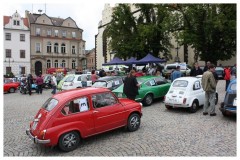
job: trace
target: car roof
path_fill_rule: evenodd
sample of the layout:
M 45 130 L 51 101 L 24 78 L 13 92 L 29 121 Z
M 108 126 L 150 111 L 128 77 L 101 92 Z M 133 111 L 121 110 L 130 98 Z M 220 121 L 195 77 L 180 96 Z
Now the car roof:
M 115 79 L 122 79 L 124 77 L 118 76 L 105 76 L 107 77 L 102 77 L 95 81 L 107 81 Z
M 178 80 L 186 80 L 190 82 L 193 82 L 197 80 L 201 80 L 199 78 L 195 77 L 181 77 L 176 79 L 173 81 Z
M 52 99 L 53 98 L 60 99 L 64 101 L 70 99 L 71 96 L 73 98 L 77 96 L 79 97 L 80 96 L 84 96 L 92 94 L 106 92 L 110 92 L 110 90 L 105 88 L 100 88 L 88 87 L 86 88 L 82 88 L 72 89 L 64 91 L 58 92 L 57 94 L 53 95 Z

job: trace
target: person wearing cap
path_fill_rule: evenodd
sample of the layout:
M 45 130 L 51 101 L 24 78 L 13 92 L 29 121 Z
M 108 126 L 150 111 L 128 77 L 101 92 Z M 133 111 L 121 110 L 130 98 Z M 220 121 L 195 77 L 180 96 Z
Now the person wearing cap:
M 172 82 L 176 79 L 182 76 L 182 73 L 180 71 L 180 66 L 177 66 L 176 70 L 173 71 L 171 75 L 171 80 Z

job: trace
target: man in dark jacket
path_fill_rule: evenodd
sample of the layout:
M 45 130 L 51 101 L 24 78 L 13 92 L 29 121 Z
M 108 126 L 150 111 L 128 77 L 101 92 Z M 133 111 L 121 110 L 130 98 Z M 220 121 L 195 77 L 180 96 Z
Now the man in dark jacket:
M 135 71 L 133 70 L 131 70 L 128 76 L 125 78 L 124 83 L 123 92 L 127 97 L 128 98 L 132 100 L 135 100 L 136 96 L 140 93 L 138 93 L 139 85 L 135 76 Z
M 198 62 L 196 62 L 194 63 L 194 67 L 195 68 L 191 69 L 190 76 L 194 76 L 194 77 L 198 75 L 202 75 L 203 73 L 202 69 L 199 67 Z

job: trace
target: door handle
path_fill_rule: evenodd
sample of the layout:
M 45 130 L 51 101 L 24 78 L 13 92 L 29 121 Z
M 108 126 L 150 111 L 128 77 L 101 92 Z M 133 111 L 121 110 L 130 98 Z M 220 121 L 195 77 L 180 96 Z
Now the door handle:
M 94 110 L 93 113 L 98 113 L 100 111 Z

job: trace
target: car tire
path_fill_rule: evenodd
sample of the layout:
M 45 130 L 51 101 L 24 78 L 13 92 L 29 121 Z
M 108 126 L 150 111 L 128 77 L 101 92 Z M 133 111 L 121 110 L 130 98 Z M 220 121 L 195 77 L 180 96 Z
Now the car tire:
M 144 97 L 143 101 L 143 105 L 148 106 L 150 106 L 152 104 L 153 100 L 153 95 L 152 94 L 148 94 Z
M 172 106 L 166 105 L 164 106 L 169 110 L 173 108 Z
M 141 122 L 139 114 L 135 113 L 134 113 L 130 115 L 128 119 L 127 127 L 128 131 L 132 132 L 138 130 L 139 127 Z
M 218 93 L 216 93 L 215 98 L 215 105 L 219 104 L 218 103 Z
M 9 91 L 10 93 L 14 93 L 15 92 L 15 88 L 10 88 Z
M 199 106 L 198 101 L 196 100 L 194 100 L 190 108 L 189 109 L 191 113 L 194 113 L 198 110 Z
M 71 132 L 66 133 L 60 136 L 58 144 L 58 146 L 60 149 L 61 150 L 67 152 L 74 150 L 77 148 L 80 142 L 80 138 L 79 134 L 75 131 L 71 131 Z

